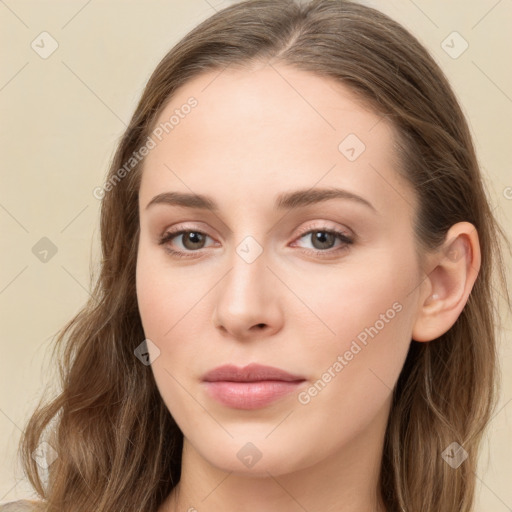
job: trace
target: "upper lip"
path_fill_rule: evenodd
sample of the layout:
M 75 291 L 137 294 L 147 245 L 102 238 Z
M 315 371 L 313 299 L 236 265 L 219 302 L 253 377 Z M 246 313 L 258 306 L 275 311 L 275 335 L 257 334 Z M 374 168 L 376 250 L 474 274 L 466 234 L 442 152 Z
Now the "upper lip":
M 216 368 L 206 373 L 203 377 L 203 381 L 213 382 L 218 381 L 247 382 L 253 382 L 270 380 L 289 381 L 300 381 L 305 380 L 303 377 L 291 374 L 283 370 L 278 368 L 252 363 L 244 367 L 239 367 L 232 365 L 224 365 Z

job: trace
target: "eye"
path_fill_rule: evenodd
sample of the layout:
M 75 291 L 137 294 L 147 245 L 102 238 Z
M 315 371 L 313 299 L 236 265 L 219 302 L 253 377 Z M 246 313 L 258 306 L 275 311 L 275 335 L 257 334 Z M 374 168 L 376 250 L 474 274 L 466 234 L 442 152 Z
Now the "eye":
M 332 256 L 334 252 L 336 255 L 339 251 L 346 250 L 348 246 L 354 243 L 354 239 L 346 233 L 338 230 L 320 227 L 322 228 L 311 229 L 303 233 L 298 239 L 310 238 L 313 248 L 307 251 L 319 256 Z M 335 244 L 338 239 L 340 243 L 336 248 Z
M 196 252 L 196 251 L 204 248 L 205 239 L 210 237 L 201 231 L 197 230 L 190 230 L 183 229 L 179 230 L 166 232 L 160 239 L 158 244 L 165 245 L 166 251 L 175 256 L 180 257 L 186 257 L 190 255 L 186 252 Z M 181 236 L 181 242 L 182 248 L 178 248 L 178 250 L 171 248 L 169 242 Z

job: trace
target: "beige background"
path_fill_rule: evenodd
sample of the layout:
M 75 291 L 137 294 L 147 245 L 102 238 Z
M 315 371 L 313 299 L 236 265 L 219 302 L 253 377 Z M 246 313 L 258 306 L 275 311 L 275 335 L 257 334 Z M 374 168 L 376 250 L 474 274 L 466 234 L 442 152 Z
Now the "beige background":
M 49 363 L 49 349 L 54 333 L 81 308 L 88 294 L 90 268 L 97 268 L 99 203 L 92 195 L 93 188 L 102 184 L 115 144 L 125 128 L 149 74 L 170 47 L 196 24 L 227 3 L 211 0 L 121 1 L 108 0 L 38 1 L 5 0 L 0 2 L 0 38 L 1 56 L 0 85 L 2 177 L 0 200 L 2 263 L 0 270 L 0 302 L 2 326 L 2 349 L 0 383 L 0 502 L 29 497 L 32 493 L 15 461 L 16 447 L 22 429 L 53 370 Z M 510 63 L 512 2 L 505 0 L 452 1 L 432 0 L 375 0 L 365 2 L 386 12 L 409 28 L 430 50 L 451 81 L 469 119 L 495 211 L 510 235 L 512 210 L 512 146 L 511 140 L 512 76 Z M 512 510 L 512 383 L 511 318 L 504 315 L 501 355 L 504 389 L 479 462 L 476 512 L 503 512 Z M 441 46 L 444 40 L 455 30 L 470 44 L 465 52 L 454 60 Z M 46 30 L 60 45 L 53 54 L 44 60 L 30 46 Z M 44 264 L 31 251 L 42 237 L 50 238 L 58 252 Z M 462 39 L 455 39 L 452 52 L 461 49 Z

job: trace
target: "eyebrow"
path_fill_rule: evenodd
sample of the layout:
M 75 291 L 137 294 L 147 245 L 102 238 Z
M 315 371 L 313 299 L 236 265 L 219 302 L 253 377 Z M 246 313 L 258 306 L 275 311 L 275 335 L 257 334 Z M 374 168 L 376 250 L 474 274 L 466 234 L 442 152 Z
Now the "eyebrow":
M 276 199 L 274 209 L 280 210 L 287 209 L 294 209 L 334 199 L 339 199 L 350 200 L 366 206 L 376 213 L 378 212 L 371 203 L 362 197 L 344 189 L 334 188 L 317 188 L 315 189 L 304 189 L 288 192 L 281 193 Z M 215 212 L 219 211 L 219 207 L 213 198 L 203 195 L 190 193 L 176 192 L 167 192 L 156 195 L 147 205 L 146 210 L 152 205 L 161 204 L 198 209 L 207 209 Z

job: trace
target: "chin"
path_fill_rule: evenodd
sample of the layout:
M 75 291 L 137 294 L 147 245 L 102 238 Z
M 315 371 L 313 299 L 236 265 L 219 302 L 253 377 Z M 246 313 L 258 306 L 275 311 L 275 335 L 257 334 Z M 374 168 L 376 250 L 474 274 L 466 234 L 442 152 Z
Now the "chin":
M 220 470 L 242 475 L 248 475 L 258 478 L 269 478 L 269 473 L 273 476 L 290 473 L 307 467 L 315 463 L 313 454 L 301 453 L 300 449 L 305 446 L 300 442 L 297 447 L 277 445 L 261 437 L 261 441 L 255 440 L 251 443 L 251 436 L 244 436 L 243 440 L 231 439 L 225 443 L 214 442 L 204 450 L 201 450 L 201 456 L 207 460 L 210 464 Z

